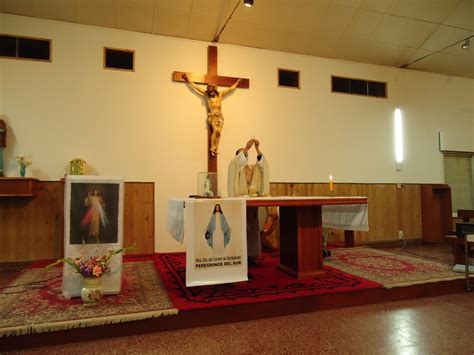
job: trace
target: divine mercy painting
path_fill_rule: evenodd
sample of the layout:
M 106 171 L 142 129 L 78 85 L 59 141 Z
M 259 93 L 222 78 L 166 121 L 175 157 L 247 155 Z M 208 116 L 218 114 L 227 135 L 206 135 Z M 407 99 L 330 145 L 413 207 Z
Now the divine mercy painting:
M 109 183 L 71 183 L 70 220 L 70 244 L 118 243 L 118 219 L 119 197 L 119 184 Z

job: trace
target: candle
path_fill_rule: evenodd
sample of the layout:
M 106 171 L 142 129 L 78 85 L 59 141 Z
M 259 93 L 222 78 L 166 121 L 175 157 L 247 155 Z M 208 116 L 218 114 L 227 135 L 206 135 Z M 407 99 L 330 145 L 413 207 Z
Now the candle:
M 329 177 L 329 189 L 332 193 L 334 189 L 334 187 L 333 177 L 331 174 Z

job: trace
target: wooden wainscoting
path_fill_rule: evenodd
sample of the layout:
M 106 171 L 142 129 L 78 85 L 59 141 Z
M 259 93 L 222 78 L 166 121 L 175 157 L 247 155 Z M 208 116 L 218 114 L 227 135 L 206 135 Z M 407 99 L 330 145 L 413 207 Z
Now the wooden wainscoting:
M 34 197 L 0 197 L 0 262 L 19 262 L 46 259 L 61 258 L 63 251 L 63 219 L 64 197 L 64 184 L 60 182 L 39 181 L 38 186 L 38 194 Z M 146 183 L 126 182 L 124 197 L 124 245 L 126 246 L 136 243 L 138 248 L 131 253 L 137 254 L 154 252 L 154 183 Z
M 334 184 L 334 193 L 329 191 L 328 183 L 271 183 L 270 192 L 272 196 L 287 196 L 291 195 L 300 196 L 367 196 L 369 201 L 369 232 L 355 232 L 355 244 L 366 244 L 398 241 L 399 230 L 403 231 L 405 239 L 421 239 L 422 235 L 421 204 L 420 184 L 401 184 L 397 189 L 397 184 L 368 184 L 342 183 Z M 331 230 L 329 234 L 329 241 L 344 241 L 344 235 L 342 231 Z
M 33 197 L 0 197 L 0 262 L 14 262 L 57 258 L 61 257 L 63 242 L 62 237 L 63 225 L 64 185 L 59 182 L 37 182 L 37 195 Z
M 154 231 L 155 227 L 154 222 L 154 183 L 149 183 L 125 182 L 124 205 L 124 246 L 128 246 L 136 243 L 137 247 L 135 251 L 128 253 L 139 254 L 143 254 L 154 253 Z

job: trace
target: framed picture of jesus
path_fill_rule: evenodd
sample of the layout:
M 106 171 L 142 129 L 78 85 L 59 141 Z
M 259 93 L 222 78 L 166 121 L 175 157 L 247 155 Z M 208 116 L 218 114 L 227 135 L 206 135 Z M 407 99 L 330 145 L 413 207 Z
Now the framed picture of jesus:
M 85 244 L 118 243 L 118 238 L 120 193 L 120 184 L 109 181 L 93 181 L 82 180 L 73 181 L 70 186 L 69 216 L 70 220 L 70 228 L 69 232 L 70 240 L 70 244 Z
M 109 250 L 116 250 L 123 247 L 123 219 L 124 183 L 122 178 L 79 175 L 68 175 L 65 180 L 64 236 L 64 258 L 73 258 L 81 257 L 88 258 L 97 256 L 108 255 Z M 102 286 L 104 294 L 117 294 L 121 288 L 122 257 L 111 258 L 110 265 L 110 271 L 102 276 Z M 82 277 L 70 265 L 64 264 L 63 275 L 63 296 L 68 297 L 79 296 L 82 285 Z

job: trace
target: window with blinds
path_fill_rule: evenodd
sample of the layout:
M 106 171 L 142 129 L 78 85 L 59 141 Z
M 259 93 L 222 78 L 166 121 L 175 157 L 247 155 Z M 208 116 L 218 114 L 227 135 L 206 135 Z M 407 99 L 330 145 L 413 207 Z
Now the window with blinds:
M 455 153 L 444 153 L 444 169 L 445 183 L 451 187 L 452 210 L 454 214 L 459 209 L 473 209 L 472 196 L 472 181 L 471 158 L 471 153 Z

